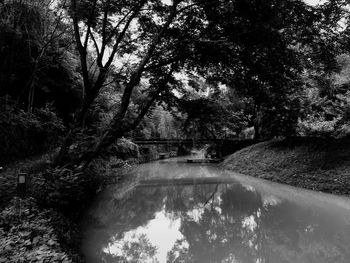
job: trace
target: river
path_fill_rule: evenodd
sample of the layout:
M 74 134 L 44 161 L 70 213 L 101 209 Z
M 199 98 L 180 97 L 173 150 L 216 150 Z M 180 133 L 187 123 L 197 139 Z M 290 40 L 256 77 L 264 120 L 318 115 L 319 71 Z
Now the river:
M 138 179 L 136 185 L 121 194 L 117 186 L 111 185 L 99 194 L 83 220 L 83 236 L 82 250 L 88 263 L 113 262 L 209 262 L 275 263 L 292 262 L 319 263 L 350 262 L 350 199 L 296 188 L 238 174 L 220 169 L 216 165 L 202 164 L 187 164 L 180 158 L 140 165 L 129 174 Z

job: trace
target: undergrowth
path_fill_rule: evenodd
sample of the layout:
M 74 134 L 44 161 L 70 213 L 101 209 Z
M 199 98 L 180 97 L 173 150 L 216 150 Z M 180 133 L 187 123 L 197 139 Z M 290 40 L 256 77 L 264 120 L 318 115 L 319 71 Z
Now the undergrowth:
M 112 155 L 107 154 L 93 161 L 87 170 L 81 173 L 76 166 L 67 166 L 58 168 L 51 167 L 51 155 L 46 155 L 24 164 L 14 172 L 11 168 L 7 173 L 12 175 L 12 179 L 16 180 L 16 174 L 19 170 L 30 174 L 30 182 L 28 188 L 28 198 L 23 200 L 16 197 L 11 200 L 0 214 L 0 263 L 7 262 L 83 262 L 79 251 L 81 238 L 78 223 L 83 210 L 90 204 L 96 193 L 102 189 L 105 184 L 121 181 L 123 176 L 132 166 L 136 162 L 136 158 L 124 161 Z M 16 185 L 15 180 L 12 185 Z M 14 173 L 9 173 L 10 170 Z
M 3 165 L 9 162 L 44 152 L 57 146 L 63 133 L 65 128 L 61 119 L 60 119 L 49 105 L 41 109 L 37 109 L 32 113 L 25 112 L 14 103 L 8 102 L 4 104 L 0 97 L 0 158 L 1 162 L 0 165 Z
M 75 260 L 73 261 L 63 249 L 59 241 L 59 238 L 53 226 L 59 222 L 54 223 L 52 215 L 53 211 L 40 209 L 32 198 L 25 199 L 13 198 L 9 206 L 0 213 L 0 263 L 11 262 L 21 262 L 25 263 L 30 262 L 63 262 L 61 263 L 78 262 Z M 56 221 L 63 220 L 56 214 Z

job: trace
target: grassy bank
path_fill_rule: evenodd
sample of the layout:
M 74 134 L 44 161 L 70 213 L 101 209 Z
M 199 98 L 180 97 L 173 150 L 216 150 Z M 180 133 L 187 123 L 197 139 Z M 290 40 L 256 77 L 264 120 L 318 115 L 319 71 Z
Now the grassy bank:
M 241 150 L 233 154 L 226 158 L 222 165 L 223 168 L 235 171 L 244 174 L 270 180 L 295 186 L 329 193 L 345 195 L 350 195 L 350 138 L 343 139 L 303 138 L 291 138 L 289 139 L 282 139 L 259 143 Z

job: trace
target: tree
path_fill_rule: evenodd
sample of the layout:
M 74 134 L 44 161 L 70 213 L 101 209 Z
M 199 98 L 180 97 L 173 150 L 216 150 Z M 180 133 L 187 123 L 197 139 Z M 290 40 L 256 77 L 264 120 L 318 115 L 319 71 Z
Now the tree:
M 34 107 L 43 107 L 47 103 L 52 101 L 62 114 L 66 121 L 70 118 L 67 116 L 75 110 L 74 103 L 78 100 L 79 88 L 79 77 L 74 74 L 75 70 L 75 55 L 70 47 L 72 42 L 69 36 L 69 24 L 66 23 L 64 11 L 61 6 L 65 4 L 65 1 L 54 1 L 50 0 L 40 1 L 29 0 L 23 1 L 16 0 L 14 1 L 3 1 L 0 5 L 0 31 L 1 35 L 0 42 L 0 96 L 9 95 L 19 104 L 23 104 L 22 108 L 26 108 L 27 111 L 31 113 Z M 62 101 L 62 97 L 64 97 L 66 107 L 61 107 Z M 72 102 L 67 108 L 67 103 L 71 100 Z M 70 111 L 65 109 L 70 107 Z M 72 100 L 69 97 L 76 98 Z
M 230 3 L 212 2 L 206 5 L 205 11 L 209 21 L 207 30 L 211 32 L 210 38 L 197 44 L 197 48 L 202 55 L 203 65 L 203 75 L 213 81 L 218 82 L 236 90 L 242 96 L 251 101 L 253 108 L 253 114 L 252 123 L 255 129 L 255 137 L 269 137 L 279 135 L 294 135 L 300 110 L 299 93 L 302 85 L 300 77 L 303 67 L 302 52 L 298 47 L 310 42 L 319 29 L 317 27 L 320 17 L 316 9 L 308 6 L 302 1 L 259 1 L 247 0 L 245 1 L 230 1 Z
M 305 43 L 302 49 L 304 56 L 304 71 L 302 75 L 303 84 L 302 107 L 302 113 L 299 117 L 299 131 L 302 136 L 344 136 L 349 132 L 347 114 L 349 108 L 348 89 L 348 50 L 346 42 L 348 38 L 348 32 L 347 32 L 349 13 L 346 1 L 327 1 L 318 7 L 320 29 L 316 32 L 313 38 L 309 43 Z
M 118 59 L 122 64 L 117 70 L 116 79 L 120 84 L 122 90 L 121 101 L 107 130 L 97 139 L 89 152 L 79 161 L 84 163 L 81 167 L 86 167 L 93 158 L 105 147 L 137 126 L 158 97 L 177 85 L 172 73 L 179 71 L 189 57 L 191 49 L 190 43 L 200 35 L 203 22 L 198 6 L 188 1 L 174 0 L 170 6 L 158 0 L 146 1 L 147 0 L 117 2 L 113 1 L 84 1 L 72 0 L 69 11 L 73 21 L 76 43 L 80 58 L 81 70 L 84 86 L 84 99 L 82 107 L 75 120 L 73 127 L 63 143 L 57 160 L 58 164 L 67 158 L 69 146 L 73 143 L 75 134 L 81 129 L 89 109 L 102 89 L 108 76 L 111 72 L 114 60 Z M 142 89 L 147 96 L 137 107 L 137 115 L 130 120 L 130 108 L 133 92 L 135 88 Z M 93 53 L 98 72 L 95 78 L 91 78 L 88 65 L 88 53 Z M 148 85 L 143 88 L 139 85 L 141 78 L 147 79 Z M 132 57 L 132 61 L 123 62 L 124 57 Z

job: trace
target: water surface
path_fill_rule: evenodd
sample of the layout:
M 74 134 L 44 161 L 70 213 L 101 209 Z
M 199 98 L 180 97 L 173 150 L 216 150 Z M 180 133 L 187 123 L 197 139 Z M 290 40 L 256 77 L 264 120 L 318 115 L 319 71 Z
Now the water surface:
M 100 194 L 84 219 L 84 231 L 83 251 L 88 262 L 94 263 L 103 262 L 236 262 L 249 263 L 274 262 L 278 263 L 289 262 L 321 263 L 326 262 L 350 262 L 350 199 L 300 189 L 240 175 L 218 169 L 215 165 L 187 164 L 178 159 L 141 165 L 134 171 L 141 179 L 136 187 L 123 196 L 118 193 L 115 186 L 111 186 Z

